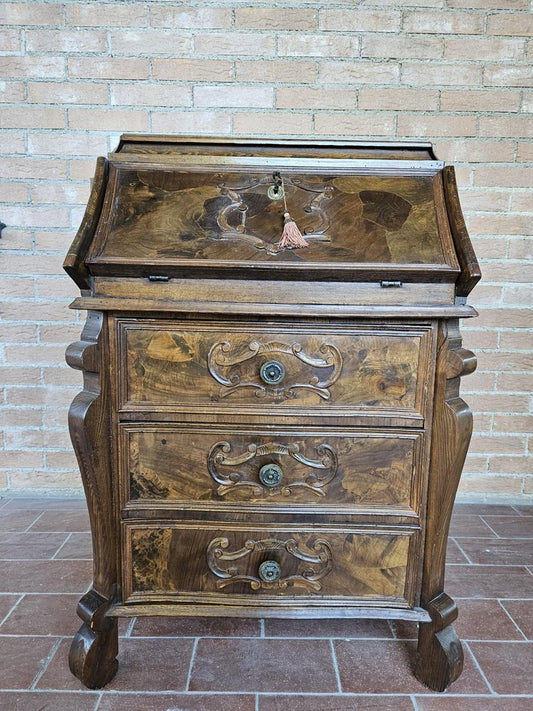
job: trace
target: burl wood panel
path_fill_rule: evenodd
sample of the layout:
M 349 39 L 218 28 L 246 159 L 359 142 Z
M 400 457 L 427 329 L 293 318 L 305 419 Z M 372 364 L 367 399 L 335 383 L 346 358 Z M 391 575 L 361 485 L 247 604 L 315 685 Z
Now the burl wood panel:
M 123 502 L 174 502 L 224 505 L 225 502 L 245 502 L 290 507 L 296 504 L 309 504 L 337 509 L 346 506 L 379 506 L 394 509 L 417 509 L 420 466 L 415 467 L 415 455 L 418 462 L 421 434 L 416 433 L 323 432 L 284 430 L 269 433 L 261 430 L 244 431 L 228 428 L 202 429 L 161 425 L 129 424 L 120 426 L 124 496 Z M 280 469 L 275 471 L 280 481 L 265 480 L 265 468 L 273 464 Z
M 236 405 L 247 405 L 261 412 L 268 404 L 278 408 L 298 406 L 352 408 L 422 412 L 428 388 L 423 376 L 427 368 L 429 329 L 398 327 L 389 331 L 360 328 L 351 329 L 266 328 L 239 327 L 233 324 L 209 326 L 171 323 L 165 329 L 161 321 L 141 324 L 119 322 L 121 356 L 121 403 L 123 408 L 174 406 L 232 408 Z M 283 379 L 275 385 L 267 384 L 261 376 L 261 367 L 268 361 L 280 362 L 285 372 Z
M 126 526 L 126 557 L 131 556 L 131 568 L 128 564 L 123 572 L 126 599 L 168 600 L 193 594 L 197 603 L 240 595 L 242 603 L 253 602 L 258 597 L 273 601 L 289 597 L 315 597 L 334 596 L 407 605 L 413 605 L 414 557 L 410 555 L 410 545 L 419 538 L 413 530 L 361 530 L 343 531 L 317 527 L 311 530 L 278 527 L 264 528 L 242 528 L 230 525 L 151 524 Z M 279 580 L 268 582 L 262 580 L 259 569 L 264 561 L 274 561 L 281 567 Z
M 274 185 L 273 170 L 253 169 L 229 170 L 223 163 L 208 170 L 179 165 L 191 161 L 177 157 L 174 165 L 130 167 L 111 163 L 110 187 L 104 208 L 103 226 L 97 235 L 98 251 L 89 257 L 101 262 L 118 259 L 145 264 L 186 260 L 205 260 L 212 264 L 218 262 L 300 262 L 312 264 L 428 264 L 457 266 L 452 250 L 450 232 L 437 223 L 437 214 L 443 211 L 442 185 L 438 175 L 366 174 L 354 165 L 351 175 L 333 166 L 322 174 L 279 169 L 287 206 L 309 244 L 305 249 L 289 250 L 277 247 L 283 228 L 284 200 L 271 190 Z

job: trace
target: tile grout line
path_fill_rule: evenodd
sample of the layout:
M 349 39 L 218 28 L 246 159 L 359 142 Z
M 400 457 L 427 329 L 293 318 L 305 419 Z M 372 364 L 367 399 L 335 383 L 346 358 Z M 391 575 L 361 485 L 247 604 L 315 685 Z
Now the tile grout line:
M 200 638 L 196 637 L 194 640 L 189 667 L 184 690 L 187 694 L 189 691 L 189 687 L 192 674 L 192 671 L 197 649 L 198 643 Z
M 470 643 L 464 641 L 464 643 L 468 650 L 471 656 L 478 671 L 487 685 L 490 692 L 493 696 L 497 696 L 497 695 L 492 686 L 489 682 L 487 677 L 471 648 Z
M 335 674 L 336 679 L 338 688 L 338 693 L 342 693 L 342 687 L 339 668 L 338 669 L 338 664 L 334 644 L 334 640 L 330 637 L 330 646 L 332 658 L 333 667 Z
M 6 614 L 1 620 L 0 618 L 0 628 L 7 619 L 25 597 L 26 593 L 21 593 L 18 595 L 20 595 L 19 599 L 15 602 Z M 0 633 L 1 635 L 1 631 L 0 629 Z
M 410 699 L 412 703 L 414 711 L 420 711 L 420 706 L 419 708 L 418 702 L 415 696 L 414 695 L 410 695 Z
M 489 523 L 485 520 L 484 516 L 490 515 L 492 514 L 483 514 L 485 515 L 480 515 L 480 519 L 485 523 L 498 539 L 502 538 L 506 538 L 503 535 L 503 537 L 499 535 Z
M 48 656 L 44 661 L 40 670 L 36 675 L 29 687 L 30 690 L 34 690 L 37 684 L 44 674 L 55 655 L 61 643 L 66 637 L 59 637 L 56 641 L 52 647 Z
M 128 624 L 128 627 L 124 636 L 126 638 L 131 638 L 131 633 L 132 633 L 137 617 L 132 617 Z
M 67 536 L 63 542 L 55 552 L 53 556 L 49 559 L 52 560 L 65 560 L 63 559 L 57 559 L 56 555 L 57 556 L 71 538 L 73 532 L 68 532 Z
M 472 565 L 474 564 L 470 557 L 467 554 L 459 543 L 457 539 L 458 538 L 452 538 L 452 539 L 459 549 L 460 551 L 465 557 L 468 563 Z
M 21 531 L 24 533 L 29 532 L 33 525 L 35 525 L 39 520 L 45 513 L 47 511 L 43 510 L 41 512 L 24 531 Z M 63 533 L 65 533 L 64 530 Z
M 498 603 L 503 610 L 504 612 L 515 626 L 518 632 L 523 636 L 524 640 L 529 641 L 530 641 L 522 630 L 518 624 L 514 619 L 510 612 L 506 609 L 504 604 L 502 603 L 502 599 L 505 600 L 504 598 L 496 600 Z

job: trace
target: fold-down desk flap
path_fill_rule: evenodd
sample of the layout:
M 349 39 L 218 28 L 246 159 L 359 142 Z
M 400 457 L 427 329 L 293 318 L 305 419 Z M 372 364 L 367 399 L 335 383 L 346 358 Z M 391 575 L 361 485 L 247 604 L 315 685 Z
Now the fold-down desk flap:
M 435 160 L 401 159 L 401 150 L 395 159 L 324 156 L 324 152 L 316 156 L 221 155 L 204 153 L 115 153 L 110 156 L 109 178 L 100 221 L 86 261 L 92 275 L 145 276 L 155 274 L 174 276 L 228 274 L 270 279 L 287 278 L 358 280 L 401 278 L 407 281 L 455 281 L 460 270 L 447 215 L 442 176 L 443 164 Z M 285 212 L 289 211 L 308 246 L 297 248 L 280 246 Z

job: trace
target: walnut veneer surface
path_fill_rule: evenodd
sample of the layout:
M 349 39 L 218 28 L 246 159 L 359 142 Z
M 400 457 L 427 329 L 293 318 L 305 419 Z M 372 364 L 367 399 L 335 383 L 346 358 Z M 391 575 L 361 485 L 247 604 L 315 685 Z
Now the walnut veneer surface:
M 465 299 L 481 275 L 461 215 L 453 170 L 436 159 L 429 144 L 274 141 L 124 136 L 116 152 L 99 160 L 86 214 L 64 265 L 82 291 L 72 307 L 89 311 L 82 337 L 66 351 L 69 364 L 84 371 L 84 388 L 71 405 L 69 423 L 89 505 L 94 555 L 94 583 L 77 608 L 83 623 L 71 646 L 70 669 L 90 688 L 100 688 L 117 670 L 117 617 L 156 615 L 267 617 L 376 617 L 418 620 L 419 641 L 415 675 L 432 689 L 443 690 L 462 672 L 462 647 L 451 625 L 458 612 L 443 587 L 445 552 L 450 515 L 471 432 L 471 413 L 459 396 L 459 379 L 475 369 L 475 357 L 461 347 L 458 319 L 476 315 Z M 295 250 L 279 246 L 285 210 L 289 210 L 309 245 Z

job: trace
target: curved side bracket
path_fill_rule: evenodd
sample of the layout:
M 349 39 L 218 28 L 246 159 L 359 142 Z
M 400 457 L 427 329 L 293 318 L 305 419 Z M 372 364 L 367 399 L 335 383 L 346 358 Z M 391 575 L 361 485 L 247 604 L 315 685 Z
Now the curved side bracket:
M 71 245 L 63 264 L 63 268 L 78 286 L 82 290 L 90 288 L 90 275 L 85 264 L 85 257 L 95 232 L 100 217 L 108 175 L 108 162 L 106 158 L 98 157 L 91 191 L 87 206 L 80 226 L 74 240 Z

